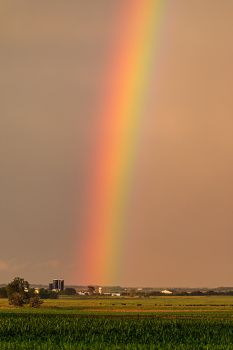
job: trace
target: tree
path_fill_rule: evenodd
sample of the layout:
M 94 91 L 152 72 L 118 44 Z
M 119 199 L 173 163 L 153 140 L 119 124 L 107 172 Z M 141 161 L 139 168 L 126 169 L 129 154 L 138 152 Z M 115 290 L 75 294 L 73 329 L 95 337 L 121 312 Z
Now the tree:
M 28 303 L 29 299 L 29 283 L 22 278 L 18 277 L 15 277 L 13 281 L 8 284 L 6 288 L 9 301 L 10 304 L 13 305 L 18 306 L 22 306 L 27 303 Z
M 88 292 L 91 296 L 92 295 L 95 293 L 95 287 L 90 285 L 88 287 Z
M 32 297 L 29 299 L 29 305 L 34 308 L 39 308 L 43 302 L 38 295 L 36 295 Z
M 40 297 L 37 295 L 35 295 L 35 289 L 30 289 L 30 287 L 29 283 L 22 278 L 18 277 L 15 277 L 13 281 L 8 284 L 6 288 L 9 302 L 10 305 L 19 306 L 25 306 L 23 305 L 28 304 L 32 307 L 39 307 L 41 304 Z
M 210 296 L 214 295 L 218 295 L 218 293 L 217 292 L 212 290 L 208 290 L 206 293 L 206 295 Z
M 66 287 L 62 294 L 67 295 L 76 295 L 76 291 L 75 288 L 68 287 L 67 289 Z
M 0 290 L 0 298 L 7 298 L 7 291 L 6 287 L 1 287 Z
M 21 293 L 15 292 L 16 293 L 12 293 L 9 297 L 9 304 L 12 305 L 20 307 L 24 305 L 25 304 L 25 300 L 23 295 Z
M 202 291 L 198 290 L 194 291 L 193 291 L 189 294 L 192 296 L 203 296 L 204 294 Z
M 15 277 L 14 280 L 7 285 L 7 290 L 8 298 L 11 294 L 15 293 L 19 293 L 23 295 L 27 295 L 26 294 L 29 290 L 29 283 L 22 278 L 18 277 Z
M 58 293 L 55 291 L 48 290 L 44 288 L 41 288 L 39 291 L 39 297 L 42 299 L 57 299 L 58 297 Z
M 131 297 L 135 297 L 136 295 L 136 289 L 135 288 L 131 288 L 129 292 L 129 296 Z

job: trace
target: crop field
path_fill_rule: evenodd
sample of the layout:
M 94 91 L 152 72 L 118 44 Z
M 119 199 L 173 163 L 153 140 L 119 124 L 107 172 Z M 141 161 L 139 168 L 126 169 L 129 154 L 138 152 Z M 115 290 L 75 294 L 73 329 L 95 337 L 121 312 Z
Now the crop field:
M 39 349 L 66 349 L 70 350 L 89 349 L 115 349 L 137 349 L 141 350 L 152 349 L 233 349 L 233 297 L 205 297 L 171 297 L 137 298 L 82 298 L 77 298 L 53 300 L 46 300 L 40 309 L 20 308 L 9 307 L 6 299 L 0 299 L 0 349 L 20 349 Z

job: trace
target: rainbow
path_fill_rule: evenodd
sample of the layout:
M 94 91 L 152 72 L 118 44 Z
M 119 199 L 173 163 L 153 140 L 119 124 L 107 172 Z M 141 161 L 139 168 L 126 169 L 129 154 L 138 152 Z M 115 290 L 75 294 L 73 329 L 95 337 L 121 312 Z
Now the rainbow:
M 149 88 L 159 40 L 159 29 L 165 0 L 124 0 L 120 7 L 116 23 L 119 27 L 118 35 L 114 40 L 110 62 L 102 90 L 101 109 L 97 127 L 98 139 L 95 144 L 91 166 L 92 170 L 88 186 L 88 212 L 83 229 L 85 236 L 80 248 L 84 281 L 88 283 L 99 284 L 112 283 L 117 274 L 117 267 L 124 238 L 124 229 L 125 213 L 127 209 L 127 200 L 130 189 L 130 181 L 133 170 L 138 148 L 137 141 Z

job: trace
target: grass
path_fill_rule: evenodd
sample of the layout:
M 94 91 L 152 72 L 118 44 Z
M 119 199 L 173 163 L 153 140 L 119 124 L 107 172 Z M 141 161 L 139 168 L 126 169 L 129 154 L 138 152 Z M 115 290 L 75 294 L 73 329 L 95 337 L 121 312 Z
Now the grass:
M 48 313 L 52 312 L 74 314 L 94 315 L 99 314 L 114 315 L 118 313 L 125 314 L 150 314 L 155 315 L 158 313 L 172 313 L 170 314 L 189 313 L 202 314 L 206 312 L 210 314 L 212 313 L 216 313 L 220 315 L 224 314 L 228 314 L 231 316 L 233 312 L 233 296 L 219 296 L 183 297 L 164 297 L 142 298 L 67 298 L 55 300 L 45 300 L 41 308 L 33 310 L 26 307 L 22 308 L 15 308 L 8 305 L 8 301 L 5 299 L 0 299 L 0 312 L 23 312 Z
M 0 299 L 0 349 L 19 349 L 42 350 L 65 349 L 69 350 L 90 349 L 109 349 L 113 350 L 122 349 L 130 350 L 137 349 L 141 350 L 152 349 L 212 349 L 216 350 L 223 349 L 233 349 L 233 297 L 170 297 L 136 298 L 77 298 L 53 300 L 46 300 L 40 309 L 20 308 L 9 307 L 7 300 Z

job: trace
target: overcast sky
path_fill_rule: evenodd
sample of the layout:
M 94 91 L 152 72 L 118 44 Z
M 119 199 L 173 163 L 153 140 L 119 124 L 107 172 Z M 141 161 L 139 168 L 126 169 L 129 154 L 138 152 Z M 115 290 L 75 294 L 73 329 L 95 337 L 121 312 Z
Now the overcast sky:
M 82 219 L 85 182 L 90 168 L 91 148 L 99 90 L 104 73 L 114 28 L 112 24 L 119 9 L 119 0 L 43 0 L 39 1 L 23 0 L 0 0 L 0 211 L 0 283 L 6 282 L 18 274 L 31 282 L 48 283 L 50 279 L 61 276 L 69 283 L 81 283 L 81 266 L 76 266 L 79 237 L 79 223 Z M 233 2 L 229 0 L 168 0 L 161 26 L 161 39 L 158 56 L 153 71 L 152 84 L 148 106 L 140 131 L 140 144 L 135 171 L 132 178 L 133 188 L 128 216 L 128 230 L 121 255 L 119 280 L 110 281 L 115 284 L 149 286 L 208 286 L 233 285 L 233 221 L 232 217 L 233 203 L 233 97 Z

